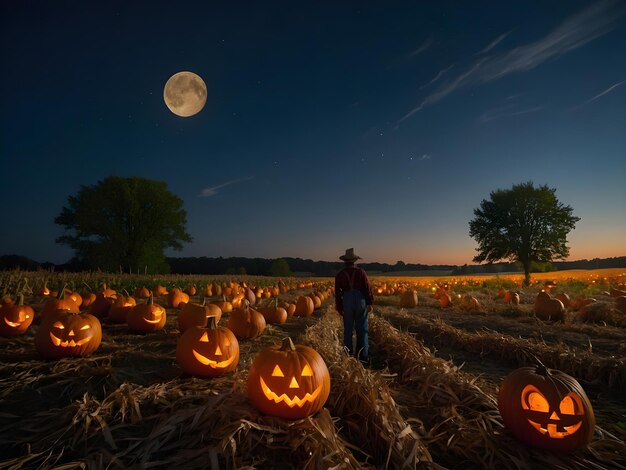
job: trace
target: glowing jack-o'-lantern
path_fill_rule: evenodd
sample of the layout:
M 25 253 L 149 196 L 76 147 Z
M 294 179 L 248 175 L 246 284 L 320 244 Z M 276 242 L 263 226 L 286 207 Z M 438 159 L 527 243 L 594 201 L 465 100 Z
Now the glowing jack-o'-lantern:
M 97 350 L 100 345 L 102 337 L 101 324 L 96 317 L 88 313 L 78 314 L 66 311 L 57 311 L 48 315 L 39 328 L 35 336 L 35 347 L 43 358 L 54 359 L 70 356 L 86 356 Z
M 34 310 L 29 306 L 24 305 L 23 300 L 23 294 L 20 294 L 20 298 L 17 305 L 5 305 L 0 308 L 0 336 L 9 337 L 23 334 L 28 329 L 32 322 L 34 317 Z
M 290 338 L 286 338 L 281 345 L 272 346 L 258 353 L 251 366 L 249 372 L 247 386 L 248 396 L 252 404 L 263 413 L 288 419 L 300 419 L 317 412 L 322 408 L 330 393 L 330 378 L 328 370 L 321 356 L 312 348 L 301 345 L 294 345 Z
M 540 366 L 536 367 L 525 367 L 518 369 L 505 378 L 500 387 L 498 398 L 498 406 L 505 426 L 519 439 L 529 444 L 551 450 L 569 452 L 586 445 L 591 441 L 595 426 L 595 418 L 590 402 L 580 384 L 572 377 L 562 372 Z
M 152 294 L 146 303 L 139 304 L 131 308 L 126 317 L 126 322 L 131 330 L 140 333 L 146 333 L 159 330 L 163 328 L 166 322 L 166 311 L 164 307 L 155 303 Z
M 239 359 L 239 344 L 234 334 L 226 328 L 217 326 L 216 317 L 209 317 L 207 328 L 196 326 L 187 329 L 178 341 L 176 352 L 176 358 L 179 365 L 186 373 L 196 376 L 205 377 L 215 377 L 236 369 Z

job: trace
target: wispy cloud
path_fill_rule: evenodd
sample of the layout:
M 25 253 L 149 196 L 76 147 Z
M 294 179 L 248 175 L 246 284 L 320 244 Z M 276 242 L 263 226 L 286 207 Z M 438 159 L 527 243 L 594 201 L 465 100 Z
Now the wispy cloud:
M 507 105 L 487 111 L 477 118 L 480 124 L 499 119 L 533 113 L 541 110 L 545 108 L 545 106 L 538 106 L 527 108 L 522 108 L 516 103 L 512 103 Z
M 211 187 L 207 187 L 201 190 L 199 197 L 208 197 L 216 195 L 221 189 L 227 186 L 238 183 L 250 180 L 256 176 L 248 176 L 250 177 L 241 178 L 228 181 Z
M 481 58 L 470 65 L 455 78 L 451 78 L 442 83 L 434 90 L 423 98 L 421 102 L 398 121 L 399 124 L 427 106 L 434 104 L 460 88 L 487 83 L 504 77 L 511 74 L 532 70 L 543 63 L 580 47 L 605 34 L 614 28 L 618 17 L 624 12 L 624 7 L 616 7 L 616 0 L 604 0 L 592 3 L 592 5 L 578 13 L 571 16 L 541 39 L 496 55 Z
M 420 54 L 429 48 L 433 43 L 433 39 L 431 38 L 426 39 L 421 45 L 414 50 L 407 54 L 407 58 L 412 58 Z
M 502 34 L 499 36 L 487 46 L 482 50 L 475 55 L 485 54 L 492 49 L 504 39 L 512 32 L 512 30 Z
M 454 63 L 448 67 L 439 71 L 436 76 L 427 83 L 421 86 L 420 85 L 420 90 L 432 85 L 442 78 L 446 73 L 454 67 Z
M 576 109 L 591 103 L 592 102 L 596 100 L 609 93 L 626 82 L 626 80 L 622 80 L 622 81 L 614 84 L 607 89 L 588 100 L 578 105 L 571 109 Z
M 428 160 L 429 160 L 433 157 L 431 155 L 427 154 L 423 154 L 420 158 L 421 161 Z

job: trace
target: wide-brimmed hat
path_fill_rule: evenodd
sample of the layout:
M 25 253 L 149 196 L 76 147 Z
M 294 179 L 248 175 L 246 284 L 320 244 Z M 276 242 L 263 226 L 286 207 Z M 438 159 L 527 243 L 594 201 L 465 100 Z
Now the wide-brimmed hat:
M 346 253 L 338 258 L 345 261 L 355 261 L 362 258 L 354 253 L 354 249 L 353 248 L 348 248 L 350 249 L 346 249 Z

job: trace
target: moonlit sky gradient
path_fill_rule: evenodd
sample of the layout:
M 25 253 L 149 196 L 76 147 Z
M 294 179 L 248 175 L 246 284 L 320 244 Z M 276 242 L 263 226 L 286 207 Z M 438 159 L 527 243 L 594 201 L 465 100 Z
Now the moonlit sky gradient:
M 170 189 L 185 201 L 189 232 L 195 239 L 175 256 L 296 257 L 335 261 L 350 246 L 368 262 L 447 264 L 470 264 L 477 244 L 468 235 L 472 211 L 494 190 L 530 180 L 556 188 L 558 198 L 582 218 L 570 236 L 571 260 L 626 255 L 626 3 L 617 1 L 391 2 L 37 2 L 16 0 L 1 2 L 2 76 L 1 139 L 3 223 L 0 233 L 0 253 L 25 255 L 39 261 L 66 262 L 73 252 L 53 242 L 63 231 L 52 222 L 71 194 L 110 175 L 139 176 L 166 181 Z M 190 118 L 175 117 L 162 101 L 163 86 L 171 75 L 185 69 L 199 74 L 209 87 L 205 110 Z

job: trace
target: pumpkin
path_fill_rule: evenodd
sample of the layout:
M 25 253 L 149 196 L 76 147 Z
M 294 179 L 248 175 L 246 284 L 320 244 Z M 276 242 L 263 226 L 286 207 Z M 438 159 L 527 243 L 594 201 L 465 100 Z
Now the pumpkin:
M 99 292 L 96 296 L 96 298 L 90 306 L 90 313 L 98 318 L 103 318 L 108 316 L 109 311 L 115 300 L 117 296 L 110 296 L 103 292 Z
M 148 299 L 150 296 L 150 291 L 144 286 L 145 287 L 137 288 L 135 291 L 135 295 L 133 295 L 137 298 L 144 299 Z
M 108 312 L 108 318 L 115 323 L 126 323 L 126 318 L 129 312 L 136 304 L 136 300 L 130 296 L 126 297 L 120 296 L 115 299 Z
M 215 317 L 210 317 L 206 328 L 194 326 L 186 330 L 179 339 L 176 350 L 176 359 L 182 370 L 191 375 L 203 377 L 215 377 L 236 369 L 239 359 L 239 344 L 233 332 L 226 328 L 217 326 Z
M 159 284 L 157 285 L 156 285 L 152 292 L 153 295 L 158 297 L 159 296 L 164 296 L 168 294 L 167 288 Z
M 263 413 L 269 415 L 289 419 L 300 419 L 317 412 L 322 408 L 330 393 L 330 379 L 329 372 L 321 356 L 312 348 L 302 345 L 294 345 L 290 338 L 286 338 L 281 345 L 276 345 L 263 350 L 257 354 L 249 370 L 247 386 L 248 397 L 253 406 Z
M 59 310 L 49 314 L 42 322 L 35 335 L 35 346 L 40 355 L 47 359 L 56 359 L 71 356 L 86 356 L 97 350 L 101 343 L 102 333 L 100 321 L 94 316 L 88 313 L 74 313 L 67 311 Z
M 190 296 L 195 296 L 197 292 L 197 289 L 195 285 L 192 285 L 187 288 L 184 292 Z
M 154 298 L 152 294 L 146 303 L 139 304 L 131 308 L 126 317 L 126 321 L 130 329 L 135 332 L 142 333 L 146 333 L 159 330 L 163 328 L 166 322 L 166 312 L 165 308 L 158 304 L 154 303 Z
M 262 314 L 254 309 L 253 309 L 244 301 L 243 306 L 232 311 L 229 317 L 227 327 L 240 339 L 246 338 L 250 339 L 261 335 L 264 331 L 266 327 L 266 322 Z
M 257 310 L 263 315 L 265 319 L 268 324 L 284 324 L 288 318 L 288 314 L 286 310 L 282 307 L 278 306 L 278 300 L 276 297 L 272 303 L 268 306 L 260 307 Z
M 228 301 L 224 298 L 221 300 L 217 300 L 210 303 L 218 306 L 223 313 L 229 313 L 233 311 L 233 305 Z
M 80 307 L 84 309 L 88 307 L 93 304 L 93 303 L 96 299 L 96 295 L 92 292 L 84 292 L 82 295 L 82 302 L 80 306 Z
M 167 303 L 168 307 L 178 308 L 182 308 L 182 304 L 188 303 L 190 299 L 189 295 L 184 292 L 178 288 L 172 288 L 168 294 Z
M 589 400 L 580 384 L 572 377 L 560 371 L 540 366 L 519 368 L 507 376 L 500 385 L 498 396 L 498 407 L 505 426 L 516 438 L 528 444 L 550 450 L 557 451 L 570 452 L 587 445 L 592 439 L 595 426 L 595 417 Z
M 401 294 L 400 299 L 400 306 L 403 308 L 413 308 L 417 307 L 418 303 L 418 296 L 416 290 L 406 290 Z
M 299 296 L 297 300 L 295 306 L 296 304 L 294 315 L 302 317 L 308 317 L 312 315 L 315 309 L 313 300 L 308 296 Z
M 10 305 L 5 305 L 0 308 L 0 336 L 7 337 L 15 336 L 23 334 L 28 329 L 32 322 L 34 317 L 34 310 L 29 306 L 24 305 L 24 298 L 23 294 L 20 294 L 18 304 Z
M 541 291 L 537 296 L 535 301 L 534 308 L 535 315 L 542 320 L 563 321 L 564 319 L 565 309 L 563 303 L 559 300 L 551 297 L 547 292 Z
M 217 305 L 211 304 L 206 304 L 206 298 L 202 304 L 194 303 L 188 303 L 183 306 L 178 316 L 178 322 L 179 330 L 183 332 L 194 326 L 206 327 L 209 316 L 210 317 L 214 317 L 217 324 L 222 317 L 222 311 Z
M 73 300 L 65 297 L 65 291 L 63 290 L 58 298 L 50 298 L 45 304 L 40 314 L 41 318 L 44 319 L 49 315 L 54 312 L 61 310 L 68 311 L 74 313 L 79 313 L 79 308 Z

